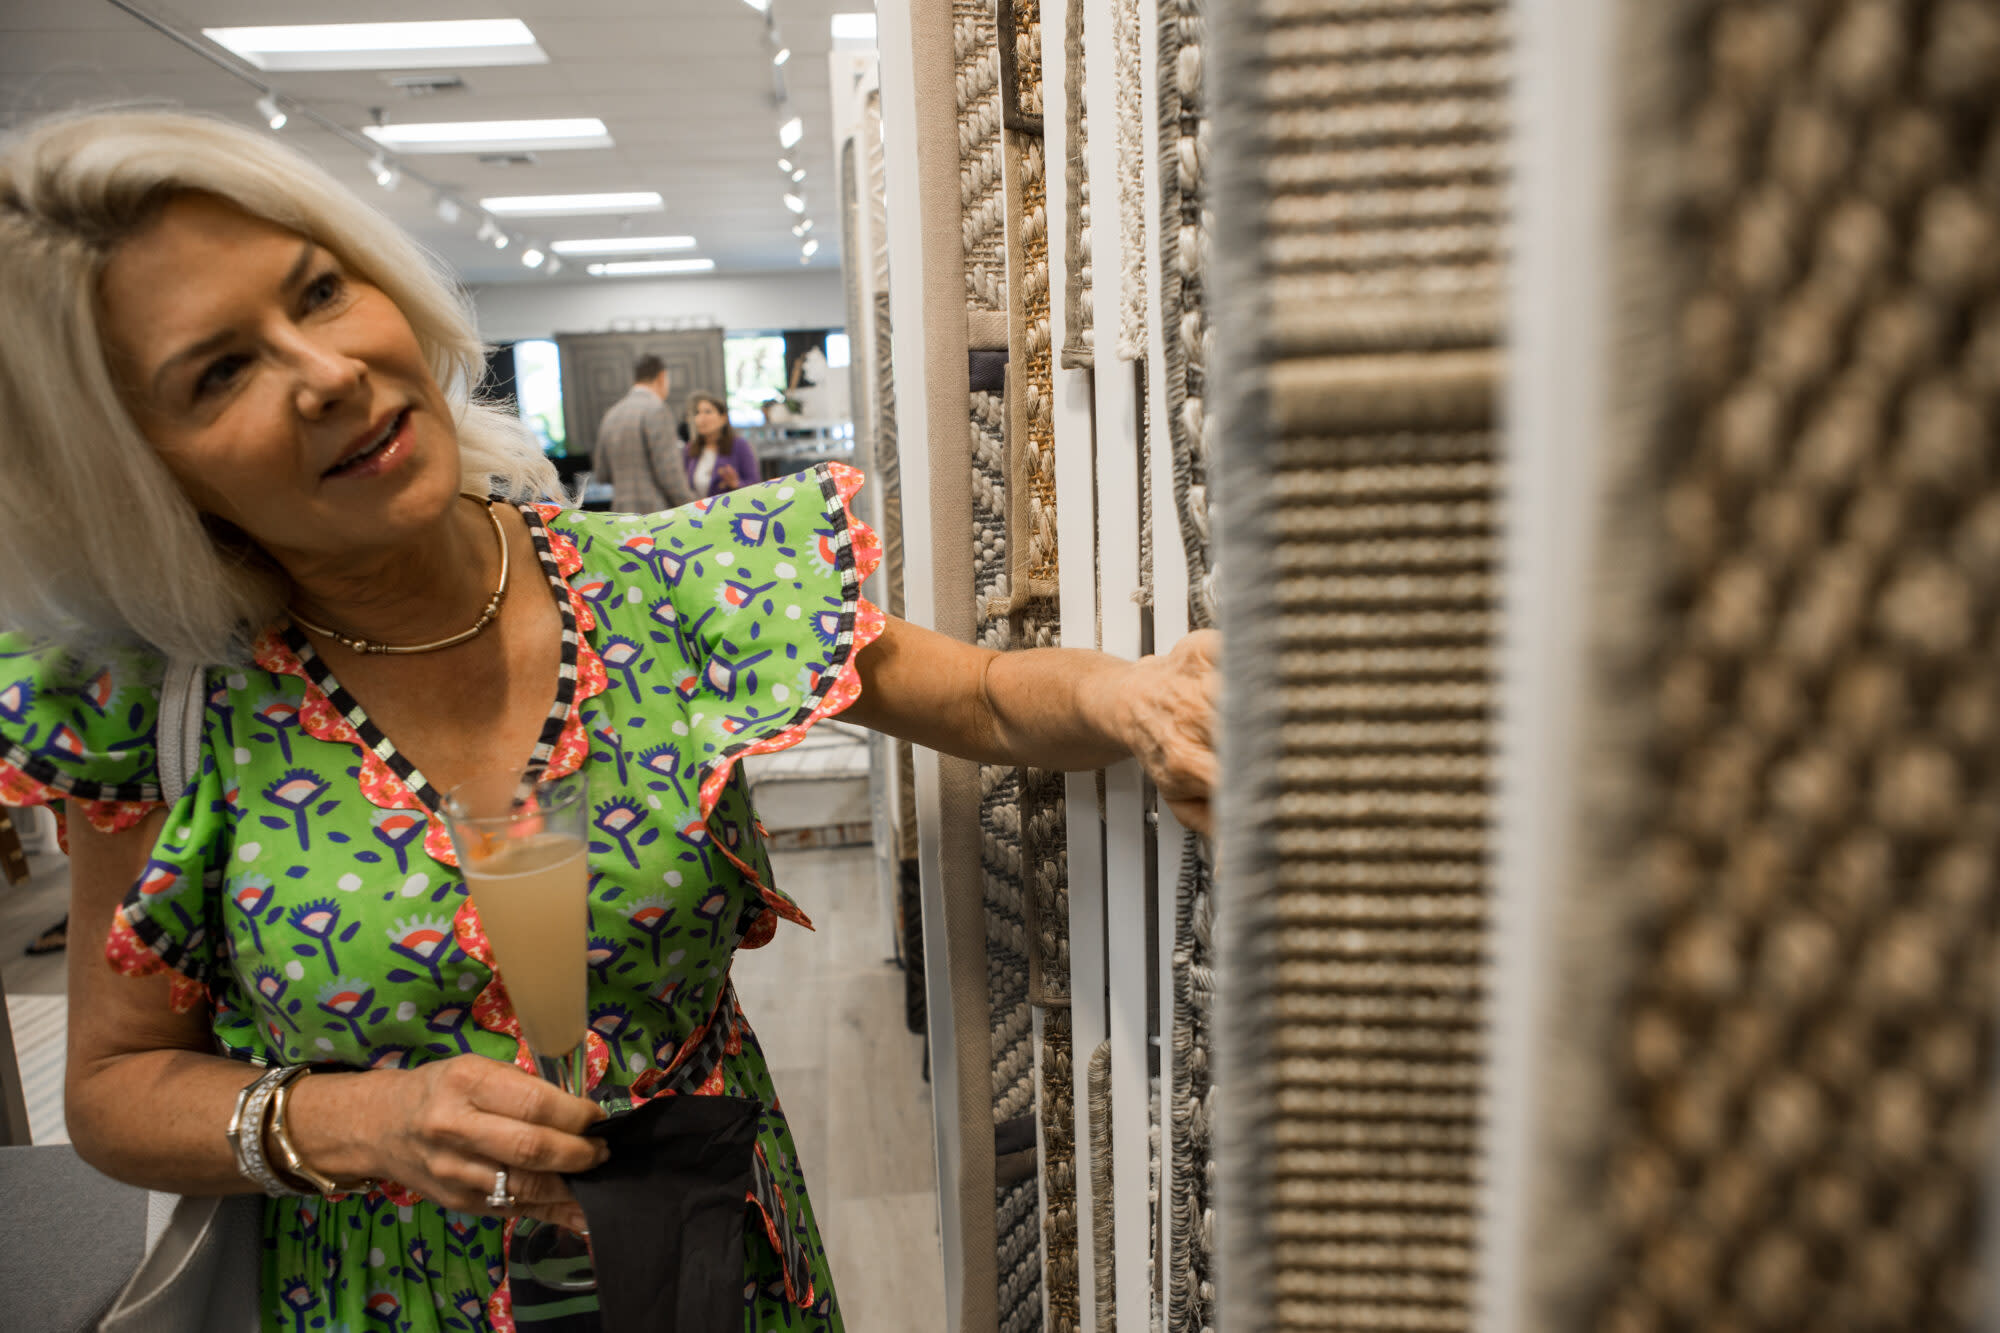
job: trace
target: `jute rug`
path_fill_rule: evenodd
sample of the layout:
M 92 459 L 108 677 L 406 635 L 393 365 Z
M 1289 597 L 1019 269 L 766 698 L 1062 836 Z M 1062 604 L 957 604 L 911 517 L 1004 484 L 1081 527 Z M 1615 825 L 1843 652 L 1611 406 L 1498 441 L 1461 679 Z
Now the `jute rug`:
M 1317 0 L 1265 0 L 1213 11 L 1216 153 L 1194 159 L 1221 200 L 1213 273 L 1222 368 L 1205 400 L 1219 403 L 1218 609 L 1226 637 L 1222 824 L 1218 1070 L 1219 1328 L 1469 1331 L 1478 1206 L 1499 584 L 1498 296 L 1501 289 L 1508 35 L 1503 6 L 1415 0 L 1349 5 Z
M 2000 394 L 2000 121 L 1994 117 L 2000 14 L 1984 3 L 1732 5 L 1621 5 L 1621 185 L 1612 420 L 1600 563 L 1627 572 L 1594 593 L 1584 836 L 1553 918 L 1559 992 L 1599 1010 L 1551 1009 L 1540 1078 L 1592 1112 L 1542 1140 L 1526 1327 L 1631 1333 L 1728 1329 L 1965 1330 L 1992 1314 L 1992 1272 L 1980 1273 L 1991 1211 L 1996 959 L 2000 961 L 2000 750 L 2000 482 L 1991 447 Z

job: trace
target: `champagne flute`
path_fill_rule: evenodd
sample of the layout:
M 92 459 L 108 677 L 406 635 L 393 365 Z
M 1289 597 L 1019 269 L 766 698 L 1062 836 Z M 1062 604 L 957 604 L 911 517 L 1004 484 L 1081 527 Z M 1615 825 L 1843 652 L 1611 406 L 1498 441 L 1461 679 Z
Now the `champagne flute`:
M 524 1039 L 543 1079 L 576 1096 L 588 1096 L 586 953 L 588 924 L 587 785 L 582 774 L 550 779 L 538 765 L 524 772 L 486 775 L 453 788 L 444 801 L 445 818 L 467 888 L 477 909 Z M 596 1289 L 587 1243 L 562 1228 L 524 1217 L 517 1221 L 508 1259 L 510 1269 L 556 1293 L 572 1294 Z

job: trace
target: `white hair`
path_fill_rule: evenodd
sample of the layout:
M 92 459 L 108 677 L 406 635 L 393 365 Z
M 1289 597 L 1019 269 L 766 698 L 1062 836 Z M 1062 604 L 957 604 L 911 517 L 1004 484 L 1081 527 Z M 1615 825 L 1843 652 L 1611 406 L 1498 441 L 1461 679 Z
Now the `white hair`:
M 455 416 L 464 488 L 522 499 L 562 499 L 557 472 L 516 417 L 474 397 L 486 367 L 469 297 L 442 263 L 311 162 L 266 136 L 215 118 L 176 112 L 112 110 L 57 117 L 28 126 L 0 148 L 0 437 L 0 492 L 12 509 L 0 533 L 0 626 L 75 643 L 137 640 L 165 653 L 211 662 L 242 660 L 252 637 L 279 614 L 289 590 L 284 574 L 260 551 L 218 540 L 137 427 L 117 394 L 98 322 L 98 287 L 114 247 L 153 220 L 173 196 L 200 191 L 310 239 L 392 300 L 408 321 Z

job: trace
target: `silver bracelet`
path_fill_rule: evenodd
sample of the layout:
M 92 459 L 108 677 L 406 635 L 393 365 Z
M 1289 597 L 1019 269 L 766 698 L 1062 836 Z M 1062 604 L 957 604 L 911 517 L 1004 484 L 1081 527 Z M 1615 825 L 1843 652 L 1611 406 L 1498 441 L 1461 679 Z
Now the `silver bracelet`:
M 225 1134 L 232 1146 L 239 1173 L 256 1184 L 270 1197 L 304 1197 L 310 1192 L 293 1189 L 273 1171 L 266 1157 L 263 1140 L 273 1096 L 279 1089 L 304 1073 L 308 1067 L 301 1064 L 272 1067 L 240 1092 Z

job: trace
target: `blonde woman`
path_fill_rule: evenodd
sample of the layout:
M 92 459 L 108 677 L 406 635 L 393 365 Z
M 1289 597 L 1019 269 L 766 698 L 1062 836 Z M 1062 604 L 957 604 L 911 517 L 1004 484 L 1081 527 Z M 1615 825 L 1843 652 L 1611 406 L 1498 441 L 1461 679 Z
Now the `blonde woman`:
M 841 1328 L 821 1239 L 757 1040 L 728 987 L 730 955 L 807 916 L 775 883 L 735 761 L 748 749 L 781 749 L 831 713 L 982 761 L 1088 769 L 1136 752 L 1187 820 L 1200 826 L 1212 780 L 1209 642 L 1136 663 L 1065 650 L 996 655 L 887 619 L 859 595 L 876 545 L 847 509 L 860 475 L 831 465 L 657 516 L 585 515 L 555 503 L 556 477 L 516 422 L 470 399 L 481 352 L 463 296 L 394 226 L 270 138 L 205 118 L 113 112 L 31 126 L 0 150 L 0 489 L 30 521 L 0 526 L 0 798 L 63 808 L 73 863 L 68 1122 L 78 1152 L 109 1176 L 185 1195 L 263 1191 L 265 1328 L 591 1328 L 595 1297 L 548 1289 L 508 1240 L 522 1216 L 581 1231 L 586 1219 L 563 1179 L 605 1153 L 585 1132 L 605 1111 L 676 1091 L 756 1099 L 757 1186 L 744 1214 L 742 1268 L 715 1277 L 747 1328 Z M 440 824 L 437 793 L 473 776 L 529 764 L 589 774 L 595 827 L 589 993 L 592 1098 L 571 1097 L 525 1072 L 518 1026 Z M 160 798 L 157 698 L 166 656 L 206 662 L 198 773 L 171 809 Z

